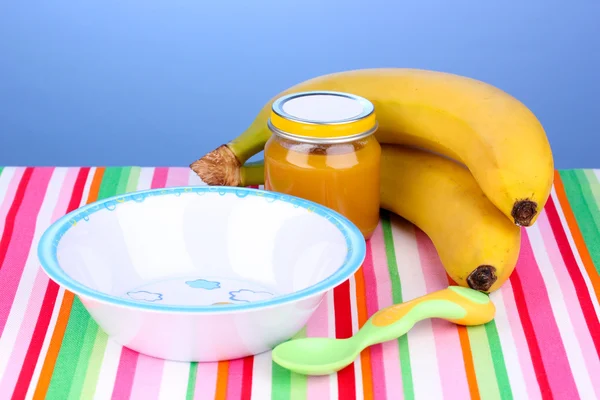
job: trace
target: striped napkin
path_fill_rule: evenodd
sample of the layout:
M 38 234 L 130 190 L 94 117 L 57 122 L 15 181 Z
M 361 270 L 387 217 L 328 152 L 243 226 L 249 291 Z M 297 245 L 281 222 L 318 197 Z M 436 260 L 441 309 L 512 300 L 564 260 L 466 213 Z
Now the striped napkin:
M 130 399 L 312 399 L 502 399 L 600 399 L 600 170 L 558 170 L 552 195 L 536 225 L 524 231 L 521 256 L 515 272 L 507 283 L 491 296 L 497 308 L 496 319 L 482 327 L 459 327 L 442 320 L 422 321 L 402 338 L 366 349 L 354 364 L 336 374 L 324 377 L 306 377 L 294 374 L 273 364 L 269 353 L 243 359 L 217 363 L 176 363 L 148 357 L 113 343 L 88 315 L 77 297 L 59 288 L 41 271 L 36 254 L 37 243 L 45 228 L 68 211 L 105 197 L 141 189 L 203 184 L 186 168 L 26 168 L 0 167 L 0 399 Z M 369 241 L 367 259 L 355 276 L 331 292 L 299 336 L 326 336 L 342 338 L 350 336 L 379 308 L 405 301 L 445 287 L 450 284 L 430 241 L 422 232 L 400 218 L 384 213 L 373 238 Z

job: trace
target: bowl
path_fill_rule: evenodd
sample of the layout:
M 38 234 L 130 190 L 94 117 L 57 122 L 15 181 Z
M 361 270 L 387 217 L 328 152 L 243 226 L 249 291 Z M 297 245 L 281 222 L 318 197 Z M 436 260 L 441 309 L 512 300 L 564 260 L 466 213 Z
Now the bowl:
M 144 354 L 168 360 L 206 362 L 233 359 L 264 352 L 291 338 L 305 325 L 328 291 L 347 280 L 361 265 L 365 256 L 365 242 L 358 228 L 343 216 L 321 205 L 292 196 L 250 188 L 196 186 L 146 190 L 108 198 L 84 206 L 64 216 L 47 229 L 40 240 L 38 254 L 43 270 L 56 283 L 77 295 L 94 320 L 117 343 Z

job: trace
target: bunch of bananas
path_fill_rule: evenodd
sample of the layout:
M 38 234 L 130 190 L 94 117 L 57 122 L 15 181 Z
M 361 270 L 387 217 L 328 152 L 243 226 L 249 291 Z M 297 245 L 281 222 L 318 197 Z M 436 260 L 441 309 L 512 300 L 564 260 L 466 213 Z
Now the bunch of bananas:
M 298 84 L 279 94 L 266 104 L 245 132 L 189 165 L 208 185 L 238 186 L 262 183 L 261 163 L 245 163 L 262 150 L 271 133 L 267 126 L 271 104 L 277 98 L 285 94 L 315 90 L 326 90 L 346 92 L 367 98 L 374 104 L 379 127 L 375 135 L 382 146 L 381 181 L 381 207 L 399 215 L 423 230 L 431 239 L 449 276 L 460 285 L 487 292 L 497 290 L 511 275 L 519 256 L 521 228 L 532 225 L 548 199 L 553 182 L 554 168 L 552 152 L 544 130 L 537 118 L 527 107 L 506 92 L 480 81 L 448 73 L 414 69 L 387 68 L 348 71 L 321 76 Z

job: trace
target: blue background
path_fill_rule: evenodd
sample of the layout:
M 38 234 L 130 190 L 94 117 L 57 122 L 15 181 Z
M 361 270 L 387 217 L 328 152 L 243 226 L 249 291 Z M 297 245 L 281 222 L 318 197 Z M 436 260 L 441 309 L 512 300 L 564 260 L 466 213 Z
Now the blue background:
M 348 69 L 375 67 L 415 67 L 453 72 L 484 80 L 509 92 L 528 105 L 544 125 L 552 144 L 557 168 L 600 167 L 600 159 L 596 156 L 600 143 L 600 4 L 596 2 L 501 2 L 453 1 L 253 0 L 225 1 L 135 0 L 31 1 L 7 0 L 0 5 L 0 165 L 185 165 L 245 130 L 264 103 L 286 87 L 318 75 Z

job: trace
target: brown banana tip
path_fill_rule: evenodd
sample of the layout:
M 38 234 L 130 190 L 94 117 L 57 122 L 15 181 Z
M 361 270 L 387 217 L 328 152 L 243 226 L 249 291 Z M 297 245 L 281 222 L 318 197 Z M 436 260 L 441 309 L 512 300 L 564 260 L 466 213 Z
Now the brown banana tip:
M 467 282 L 470 288 L 475 290 L 487 292 L 496 281 L 497 280 L 496 269 L 495 267 L 488 265 L 481 265 L 471 272 L 467 278 Z
M 514 224 L 521 226 L 530 226 L 531 222 L 537 213 L 537 203 L 530 200 L 517 200 L 513 207 L 511 214 L 514 219 Z
M 241 183 L 240 172 L 241 163 L 227 145 L 222 145 L 200 158 L 188 166 L 199 176 L 204 183 L 211 186 L 237 186 Z

